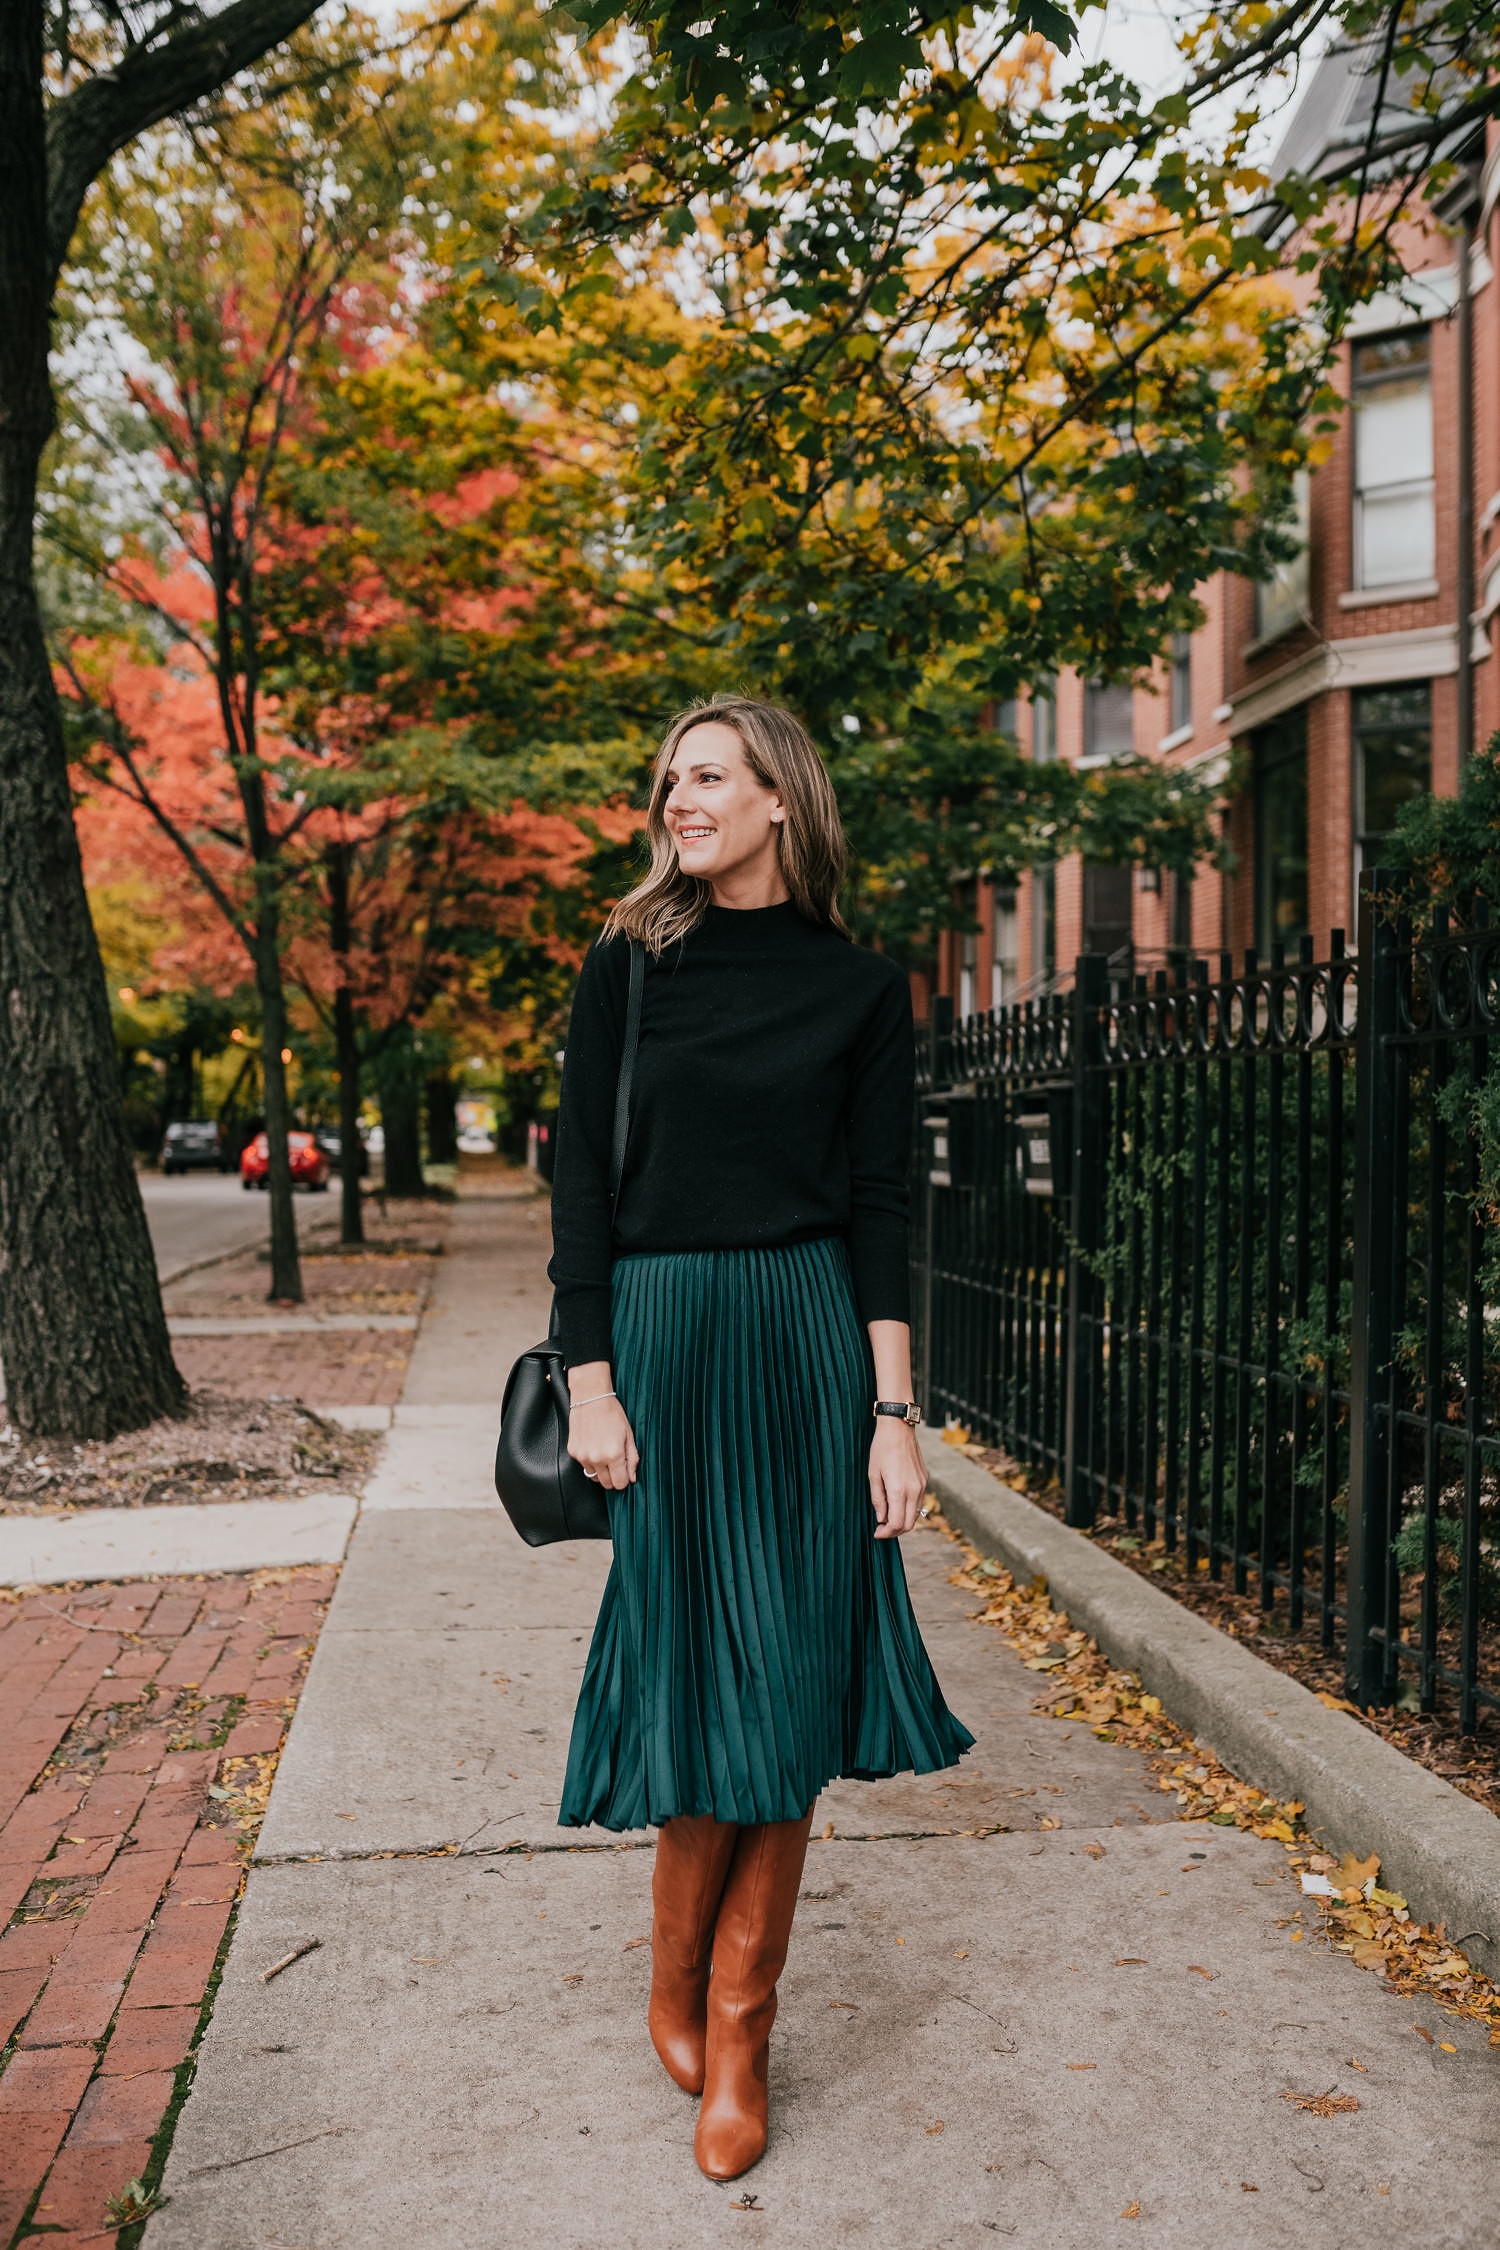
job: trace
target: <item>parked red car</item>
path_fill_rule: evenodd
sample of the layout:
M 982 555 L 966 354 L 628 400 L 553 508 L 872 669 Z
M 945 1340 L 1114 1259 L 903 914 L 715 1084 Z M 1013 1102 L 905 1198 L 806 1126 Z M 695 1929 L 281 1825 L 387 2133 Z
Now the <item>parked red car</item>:
M 288 1136 L 292 1182 L 294 1187 L 300 1184 L 315 1192 L 326 1191 L 331 1169 L 328 1157 L 310 1131 L 293 1131 Z M 240 1162 L 241 1185 L 244 1190 L 266 1189 L 268 1184 L 269 1154 L 267 1135 L 263 1131 L 245 1146 Z

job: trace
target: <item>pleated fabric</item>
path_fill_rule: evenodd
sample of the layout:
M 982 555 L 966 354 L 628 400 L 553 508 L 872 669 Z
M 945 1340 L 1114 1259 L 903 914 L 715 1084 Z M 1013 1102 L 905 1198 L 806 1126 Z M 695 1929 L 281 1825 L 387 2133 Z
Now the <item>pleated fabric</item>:
M 840 1237 L 780 1248 L 629 1255 L 616 1261 L 612 1280 L 613 1378 L 641 1451 L 637 1484 L 611 1496 L 613 1557 L 575 1716 L 559 1821 L 624 1831 L 685 1814 L 749 1824 L 798 1818 L 830 1780 L 931 1772 L 954 1764 L 974 1739 L 946 1707 L 912 1611 L 898 1540 L 877 1540 L 867 1478 L 874 1376 Z

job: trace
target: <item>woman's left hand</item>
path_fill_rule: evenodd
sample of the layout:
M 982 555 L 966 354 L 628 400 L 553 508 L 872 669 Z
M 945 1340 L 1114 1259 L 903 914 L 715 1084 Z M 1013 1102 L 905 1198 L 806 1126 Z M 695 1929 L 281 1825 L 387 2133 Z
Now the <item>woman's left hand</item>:
M 899 1536 L 911 1530 L 919 1519 L 929 1478 L 912 1427 L 894 1416 L 877 1418 L 870 1451 L 869 1478 L 872 1502 L 877 1520 L 876 1539 Z

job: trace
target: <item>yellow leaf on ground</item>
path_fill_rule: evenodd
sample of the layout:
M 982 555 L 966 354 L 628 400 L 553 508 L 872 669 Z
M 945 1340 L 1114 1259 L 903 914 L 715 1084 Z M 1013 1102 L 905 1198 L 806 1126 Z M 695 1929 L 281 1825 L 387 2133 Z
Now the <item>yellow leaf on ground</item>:
M 1381 1863 L 1378 1855 L 1371 1854 L 1368 1858 L 1360 1861 L 1352 1852 L 1344 1853 L 1334 1881 L 1338 1889 L 1357 1888 L 1363 1893 L 1365 1883 L 1372 1883 L 1378 1879 Z
M 1141 2214 L 1141 2206 L 1139 2200 L 1132 2200 L 1121 2210 L 1120 2218 L 1138 2218 Z
M 1359 1707 L 1347 1698 L 1338 1697 L 1326 1691 L 1316 1691 L 1316 1699 L 1328 1708 L 1342 1710 L 1359 1716 Z

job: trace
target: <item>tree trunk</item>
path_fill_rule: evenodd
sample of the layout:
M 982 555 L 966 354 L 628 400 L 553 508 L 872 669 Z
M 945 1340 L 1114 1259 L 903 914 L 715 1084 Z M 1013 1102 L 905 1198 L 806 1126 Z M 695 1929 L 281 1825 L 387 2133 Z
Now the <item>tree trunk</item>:
M 262 1066 L 268 1148 L 271 1273 L 268 1299 L 301 1302 L 303 1295 L 287 1136 L 291 1125 L 283 1050 L 286 1043 L 287 1017 L 279 954 L 279 909 L 274 868 L 257 867 L 256 979 L 262 1018 Z
M 410 1027 L 401 1026 L 392 1034 L 381 1051 L 378 1067 L 379 1092 L 385 1140 L 385 1191 L 389 1197 L 421 1197 L 427 1192 L 421 1157 L 421 1066 Z
M 340 1089 L 341 1191 L 341 1246 L 354 1247 L 365 1242 L 360 1179 L 363 1153 L 359 1135 L 361 1057 L 355 1023 L 353 1000 L 348 981 L 350 933 L 348 902 L 350 846 L 342 842 L 331 846 L 327 856 L 331 945 L 337 959 L 340 979 L 334 995 L 335 1040 Z
M 13 0 L 0 11 L 0 1345 L 12 1422 L 33 1434 L 103 1439 L 182 1408 L 186 1389 L 173 1362 L 151 1243 L 129 1144 L 103 970 L 89 914 L 72 815 L 61 720 L 35 592 L 32 548 L 37 466 L 51 423 L 41 0 Z
M 445 1069 L 430 1073 L 426 1081 L 427 1157 L 433 1163 L 452 1164 L 458 1161 L 456 1102 L 457 1090 L 451 1073 Z

